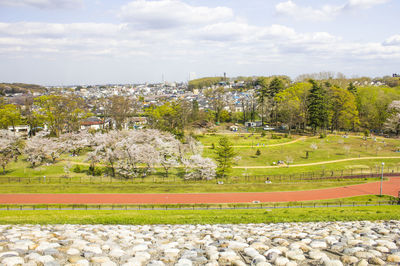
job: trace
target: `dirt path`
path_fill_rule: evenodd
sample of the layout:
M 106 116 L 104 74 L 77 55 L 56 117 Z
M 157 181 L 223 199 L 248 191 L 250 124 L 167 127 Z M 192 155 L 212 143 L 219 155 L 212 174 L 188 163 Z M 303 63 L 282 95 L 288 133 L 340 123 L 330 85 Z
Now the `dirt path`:
M 80 194 L 0 194 L 0 203 L 3 204 L 96 204 L 175 204 L 214 203 L 250 203 L 254 201 L 267 202 L 282 202 L 297 201 L 320 200 L 340 198 L 364 195 L 374 195 L 379 194 L 380 182 L 369 183 L 342 187 L 316 190 L 284 192 L 269 192 L 247 193 L 198 193 L 176 194 Z M 383 194 L 388 195 L 397 196 L 400 189 L 400 177 L 393 177 L 383 183 Z
M 327 161 L 318 162 L 305 164 L 295 164 L 289 166 L 291 167 L 310 166 L 314 165 L 318 165 L 334 163 L 349 161 L 363 160 L 378 159 L 400 159 L 400 157 L 398 156 L 389 156 L 385 157 L 362 157 L 350 158 L 342 159 Z M 261 168 L 259 169 L 268 168 L 274 168 L 287 167 L 286 165 L 283 165 L 279 166 L 235 166 L 232 168 L 237 168 L 241 169 L 242 168 L 246 168 L 250 169 L 252 168 L 256 169 Z

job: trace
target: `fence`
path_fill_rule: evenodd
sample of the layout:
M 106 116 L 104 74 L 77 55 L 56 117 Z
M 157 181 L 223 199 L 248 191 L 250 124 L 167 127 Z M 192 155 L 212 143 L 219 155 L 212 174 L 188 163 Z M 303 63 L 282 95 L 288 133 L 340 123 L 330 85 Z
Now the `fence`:
M 381 178 L 382 174 L 380 166 L 375 168 L 344 169 L 336 170 L 327 170 L 308 172 L 303 172 L 291 174 L 253 175 L 249 175 L 245 172 L 240 176 L 233 176 L 223 179 L 224 183 L 230 184 L 241 183 L 245 184 L 252 183 L 264 183 L 268 180 L 275 183 L 296 183 L 300 182 L 333 181 L 351 180 L 364 179 L 376 179 Z M 116 178 L 109 176 L 94 176 L 82 175 L 78 177 L 63 177 L 59 176 L 55 177 L 47 177 L 43 176 L 31 177 L 22 177 L 0 176 L 0 184 L 12 184 L 16 183 L 31 184 L 107 184 L 105 183 L 114 184 L 147 183 L 181 184 L 200 183 L 216 183 L 216 180 L 185 180 L 176 174 L 166 177 L 161 174 L 158 175 L 154 174 L 143 178 L 134 178 L 130 179 Z M 400 170 L 398 166 L 395 167 L 384 167 L 384 177 L 400 175 Z
M 33 205 L 1 205 L 0 210 L 47 210 L 208 210 L 251 209 L 271 209 L 294 208 L 310 208 L 333 207 L 349 207 L 372 206 L 380 206 L 399 205 L 400 201 L 396 200 L 392 200 L 390 201 L 380 201 L 372 202 L 368 201 L 364 202 L 360 201 L 348 202 L 339 201 L 321 202 L 298 202 L 276 203 L 252 203 L 230 204 L 187 204 L 153 205 L 137 205 L 127 204 L 123 205 L 119 204 L 87 205 L 82 204 L 64 205 L 49 204 Z

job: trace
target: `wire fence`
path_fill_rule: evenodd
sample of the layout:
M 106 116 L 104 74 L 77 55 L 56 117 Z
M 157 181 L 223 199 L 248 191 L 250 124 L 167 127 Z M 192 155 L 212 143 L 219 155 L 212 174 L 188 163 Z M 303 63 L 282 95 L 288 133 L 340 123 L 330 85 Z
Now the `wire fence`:
M 400 170 L 398 166 L 393 167 L 385 167 L 382 175 L 382 168 L 378 167 L 372 168 L 367 168 L 331 170 L 326 170 L 307 172 L 303 172 L 287 174 L 275 174 L 253 175 L 247 174 L 246 169 L 242 175 L 230 176 L 223 179 L 201 180 L 187 180 L 180 176 L 175 174 L 171 174 L 167 177 L 161 174 L 152 174 L 146 177 L 134 178 L 129 179 L 114 177 L 109 175 L 93 176 L 89 175 L 69 176 L 42 176 L 30 177 L 0 176 L 0 184 L 68 184 L 121 184 L 150 183 L 179 184 L 202 183 L 218 183 L 235 184 L 270 183 L 293 183 L 306 182 L 329 181 L 357 180 L 366 179 L 378 179 L 384 177 L 400 175 Z
M 12 204 L 0 206 L 0 210 L 5 211 L 12 211 L 18 210 L 22 211 L 27 210 L 104 210 L 230 210 L 239 209 L 237 210 L 246 209 L 272 209 L 295 208 L 311 208 L 334 207 L 350 207 L 373 206 L 379 206 L 400 205 L 400 200 L 383 201 L 352 201 L 354 202 L 342 201 L 316 202 L 297 202 L 275 203 L 251 203 L 229 204 L 177 204 L 159 205 L 115 204 L 81 204 L 61 205 L 51 204 L 29 205 L 18 205 Z

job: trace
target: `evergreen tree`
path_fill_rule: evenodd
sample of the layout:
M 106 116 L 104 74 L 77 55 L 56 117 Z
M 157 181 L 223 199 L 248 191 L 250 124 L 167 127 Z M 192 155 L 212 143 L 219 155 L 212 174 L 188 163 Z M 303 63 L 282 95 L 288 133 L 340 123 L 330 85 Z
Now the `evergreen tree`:
M 262 125 L 264 125 L 264 106 L 266 102 L 268 99 L 268 82 L 267 78 L 263 77 L 261 77 L 257 79 L 256 84 L 257 84 L 259 88 L 257 92 L 258 94 L 258 102 L 260 103 L 261 109 L 261 115 Z
M 284 90 L 284 85 L 282 81 L 282 80 L 277 77 L 274 77 L 270 83 L 268 87 L 268 93 L 271 98 L 275 97 L 275 95 Z
M 310 80 L 312 87 L 309 94 L 307 98 L 308 106 L 308 111 L 309 125 L 313 128 L 314 134 L 318 128 L 326 128 L 328 120 L 328 109 L 327 96 L 325 91 L 323 87 L 315 82 L 314 80 Z
M 357 92 L 357 89 L 351 81 L 349 85 L 347 88 L 347 90 L 353 94 L 354 96 Z
M 233 149 L 232 144 L 227 137 L 222 137 L 219 141 L 219 145 L 215 148 L 217 157 L 216 159 L 217 163 L 217 169 L 216 171 L 217 177 L 225 178 L 230 171 L 231 171 L 233 162 L 232 161 L 234 157 L 236 154 Z

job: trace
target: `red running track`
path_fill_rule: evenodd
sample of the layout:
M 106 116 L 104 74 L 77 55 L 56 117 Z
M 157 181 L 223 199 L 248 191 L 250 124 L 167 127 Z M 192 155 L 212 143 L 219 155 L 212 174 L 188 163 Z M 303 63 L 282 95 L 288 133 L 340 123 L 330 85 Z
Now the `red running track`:
M 320 200 L 331 199 L 364 195 L 377 195 L 380 191 L 380 182 L 369 183 L 342 187 L 304 191 L 280 192 L 230 193 L 210 193 L 152 194 L 0 194 L 0 204 L 149 204 L 206 203 L 247 203 L 255 201 L 266 202 L 282 202 L 297 201 Z M 383 182 L 383 194 L 397 197 L 400 190 L 400 177 L 393 177 L 389 180 Z

